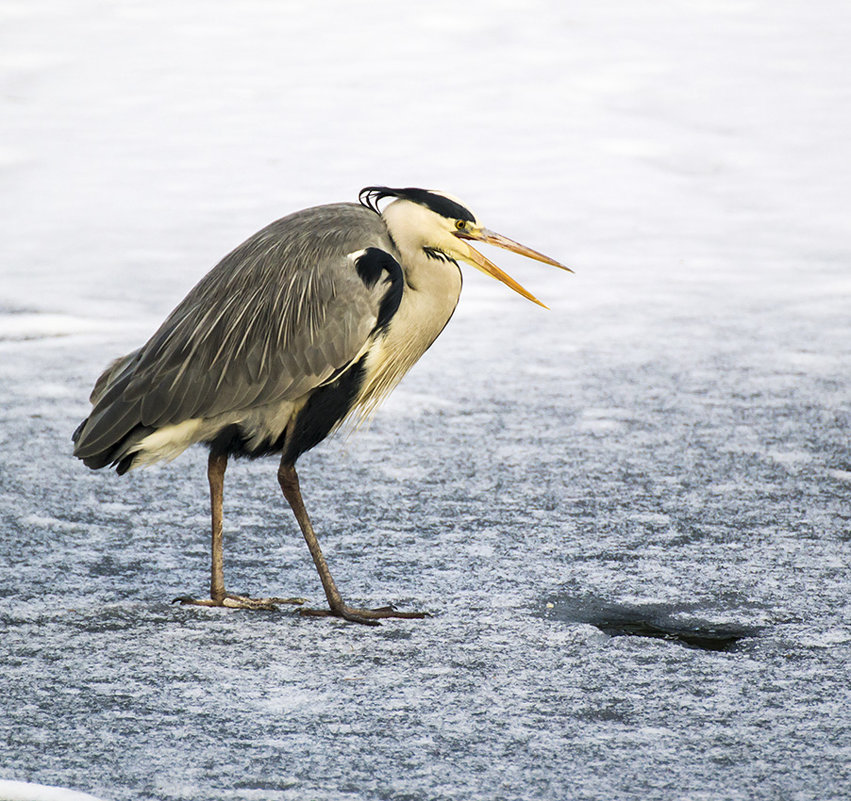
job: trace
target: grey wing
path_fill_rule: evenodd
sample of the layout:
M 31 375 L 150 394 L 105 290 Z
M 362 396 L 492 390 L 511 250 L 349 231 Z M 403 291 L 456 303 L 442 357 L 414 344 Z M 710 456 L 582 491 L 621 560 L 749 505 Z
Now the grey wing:
M 358 355 L 375 327 L 385 287 L 380 281 L 367 286 L 356 271 L 352 255 L 371 246 L 396 254 L 383 223 L 376 214 L 352 203 L 306 209 L 269 225 L 230 253 L 191 291 L 144 347 L 113 363 L 97 382 L 92 398 L 94 407 L 88 421 L 77 433 L 75 453 L 82 458 L 103 452 L 140 425 L 148 430 L 193 418 L 212 416 L 299 397 L 330 378 Z

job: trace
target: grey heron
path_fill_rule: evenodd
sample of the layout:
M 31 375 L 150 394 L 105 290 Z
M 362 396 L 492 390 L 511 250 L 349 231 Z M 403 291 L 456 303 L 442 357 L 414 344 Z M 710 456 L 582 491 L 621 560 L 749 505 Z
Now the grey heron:
M 341 203 L 308 208 L 271 223 L 229 253 L 188 294 L 145 345 L 110 364 L 93 387 L 90 413 L 73 434 L 74 454 L 93 470 L 113 465 L 118 473 L 174 458 L 195 442 L 207 445 L 212 524 L 211 597 L 174 599 L 189 604 L 269 609 L 286 599 L 257 599 L 226 593 L 223 574 L 222 513 L 224 476 L 229 456 L 282 455 L 277 478 L 307 543 L 328 601 L 329 609 L 301 609 L 302 613 L 376 625 L 379 618 L 423 618 L 424 613 L 400 611 L 391 606 L 367 610 L 347 606 L 336 586 L 303 503 L 295 464 L 300 455 L 317 445 L 347 419 L 367 417 L 436 339 L 454 312 L 463 285 L 459 262 L 470 264 L 543 307 L 536 298 L 468 243 L 475 241 L 495 245 L 568 271 L 557 261 L 483 227 L 471 211 L 451 195 L 431 190 L 374 186 L 361 190 L 358 203 Z

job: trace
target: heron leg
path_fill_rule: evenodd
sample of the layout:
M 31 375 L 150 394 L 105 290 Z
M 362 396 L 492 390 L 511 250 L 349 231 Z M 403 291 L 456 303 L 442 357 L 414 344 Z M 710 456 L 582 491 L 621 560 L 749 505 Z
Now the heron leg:
M 302 604 L 305 600 L 300 598 L 263 598 L 257 599 L 225 592 L 223 564 L 223 494 L 224 476 L 227 465 L 227 454 L 211 450 L 208 462 L 208 475 L 211 503 L 211 568 L 210 599 L 197 599 L 189 597 L 174 598 L 174 602 L 191 605 L 248 609 L 277 610 L 277 604 L 284 603 Z
M 283 494 L 293 511 L 307 544 L 322 583 L 330 609 L 326 610 L 311 609 L 305 608 L 298 611 L 304 616 L 333 616 L 368 625 L 377 625 L 380 618 L 426 618 L 428 613 L 412 612 L 400 612 L 391 606 L 374 609 L 365 609 L 350 607 L 344 602 L 333 578 L 308 515 L 301 495 L 298 477 L 294 465 L 285 463 L 282 459 L 278 472 L 278 478 Z
M 210 593 L 212 601 L 218 605 L 223 603 L 225 596 L 225 592 L 223 568 L 223 494 L 224 476 L 227 465 L 227 454 L 218 454 L 211 450 L 208 461 L 208 478 L 210 490 L 211 508 L 211 576 Z

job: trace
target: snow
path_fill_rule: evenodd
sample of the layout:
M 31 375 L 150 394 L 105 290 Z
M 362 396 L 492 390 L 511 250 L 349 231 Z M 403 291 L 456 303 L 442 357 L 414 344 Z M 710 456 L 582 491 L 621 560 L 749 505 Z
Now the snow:
M 841 2 L 541 2 L 317 3 L 12 0 L 0 8 L 0 692 L 0 778 L 123 799 L 799 799 L 849 797 L 849 608 L 851 289 L 848 210 L 851 205 L 851 7 Z M 207 269 L 254 230 L 298 207 L 354 198 L 368 184 L 431 186 L 461 196 L 484 224 L 573 266 L 574 277 L 497 251 L 487 253 L 552 309 L 547 313 L 471 270 L 454 320 L 367 427 L 319 446 L 299 463 L 305 497 L 339 585 L 351 601 L 429 610 L 428 620 L 388 622 L 375 630 L 293 615 L 174 607 L 171 597 L 206 591 L 208 547 L 204 453 L 124 477 L 88 471 L 70 455 L 70 439 L 98 371 L 112 358 L 139 345 Z M 226 578 L 231 590 L 323 600 L 309 556 L 276 486 L 274 460 L 232 465 L 225 489 Z M 675 639 L 606 635 L 604 615 L 663 627 L 747 633 L 726 651 L 689 647 Z
M 25 782 L 9 781 L 0 780 L 0 801 L 100 801 L 95 796 L 61 788 Z

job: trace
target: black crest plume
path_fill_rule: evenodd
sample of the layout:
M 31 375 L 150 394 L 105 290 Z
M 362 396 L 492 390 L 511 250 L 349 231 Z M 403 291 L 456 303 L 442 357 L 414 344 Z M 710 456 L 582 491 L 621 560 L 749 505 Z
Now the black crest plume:
M 376 213 L 381 213 L 378 205 L 381 200 L 388 197 L 404 199 L 423 205 L 435 213 L 452 220 L 464 220 L 475 223 L 475 217 L 470 211 L 460 204 L 440 194 L 424 189 L 411 187 L 405 188 L 392 188 L 384 186 L 370 186 L 361 190 L 359 194 L 359 202 Z

